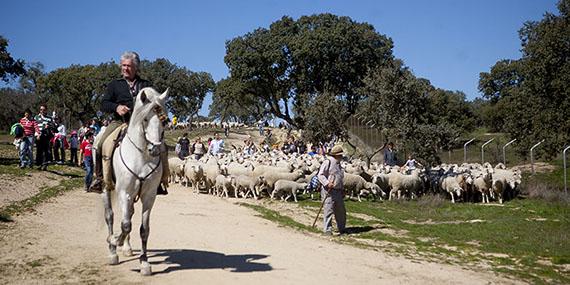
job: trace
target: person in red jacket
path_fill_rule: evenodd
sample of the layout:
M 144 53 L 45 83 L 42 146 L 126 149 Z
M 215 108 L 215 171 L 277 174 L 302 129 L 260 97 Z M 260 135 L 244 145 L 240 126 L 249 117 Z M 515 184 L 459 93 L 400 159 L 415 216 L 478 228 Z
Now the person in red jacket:
M 24 134 L 20 142 L 19 148 L 20 168 L 28 167 L 32 168 L 33 162 L 33 148 L 35 136 L 34 135 L 39 132 L 38 124 L 37 124 L 36 120 L 32 117 L 32 113 L 30 109 L 26 109 L 24 113 L 24 117 L 20 119 L 19 123 L 21 124 L 24 130 Z
M 85 191 L 88 191 L 90 186 L 92 182 L 93 174 L 93 158 L 92 154 L 93 142 L 93 133 L 88 131 L 85 135 L 85 139 L 81 142 L 80 149 L 81 155 L 86 172 L 85 181 Z

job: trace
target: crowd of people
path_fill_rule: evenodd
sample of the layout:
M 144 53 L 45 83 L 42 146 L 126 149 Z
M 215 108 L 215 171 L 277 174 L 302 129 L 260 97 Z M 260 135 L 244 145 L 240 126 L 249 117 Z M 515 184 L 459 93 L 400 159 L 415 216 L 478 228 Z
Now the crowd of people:
M 72 130 L 69 134 L 66 126 L 62 118 L 58 116 L 56 112 L 48 113 L 47 105 L 41 104 L 38 112 L 35 116 L 30 109 L 26 109 L 22 118 L 12 126 L 11 131 L 14 136 L 14 144 L 18 150 L 19 156 L 19 168 L 36 167 L 41 170 L 47 170 L 49 165 L 58 164 L 62 165 L 65 164 L 84 168 L 86 172 L 85 182 L 86 188 L 90 185 L 93 174 L 93 170 L 92 147 L 94 138 L 107 124 L 106 119 L 101 123 L 95 118 L 82 124 L 78 130 Z

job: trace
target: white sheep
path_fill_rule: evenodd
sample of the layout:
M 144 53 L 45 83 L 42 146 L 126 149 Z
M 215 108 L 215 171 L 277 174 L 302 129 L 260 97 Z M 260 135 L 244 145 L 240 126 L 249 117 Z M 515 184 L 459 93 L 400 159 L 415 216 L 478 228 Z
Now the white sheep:
M 357 196 L 359 201 L 361 201 L 361 195 L 372 194 L 374 197 L 379 196 L 381 197 L 385 194 L 379 186 L 373 183 L 367 181 L 362 177 L 358 175 L 346 173 L 344 175 L 343 185 L 344 189 L 348 192 L 351 198 Z
M 170 174 L 169 178 L 169 182 L 172 183 L 176 183 L 177 177 L 180 181 L 183 178 L 184 174 L 184 165 L 185 161 L 182 160 L 177 157 L 173 157 L 168 159 L 169 169 Z
M 302 171 L 298 170 L 291 173 L 287 172 L 272 172 L 272 171 L 263 173 L 263 177 L 265 178 L 267 188 L 269 192 L 273 190 L 274 189 L 274 185 L 277 181 L 282 179 L 286 180 L 295 181 L 303 177 L 304 177 L 304 175 Z
M 227 199 L 228 197 L 229 199 L 229 191 L 233 191 L 235 198 L 238 198 L 238 193 L 234 187 L 236 185 L 235 180 L 236 178 L 233 176 L 227 176 L 220 174 L 216 177 L 214 188 L 216 189 L 216 193 L 215 194 L 220 196 L 225 195 Z
M 296 203 L 297 201 L 297 192 L 303 190 L 307 187 L 307 183 L 299 183 L 294 181 L 286 180 L 281 179 L 275 182 L 273 191 L 271 193 L 271 199 L 274 199 L 275 195 L 280 195 L 283 200 L 287 201 L 292 195 Z M 285 194 L 287 195 L 284 199 Z
M 481 193 L 483 203 L 489 203 L 489 197 L 491 186 L 492 188 L 493 176 L 492 174 L 488 169 L 484 172 L 477 172 L 473 173 L 474 177 L 473 185 L 474 191 Z
M 252 192 L 254 199 L 257 199 L 258 195 L 261 191 L 261 187 L 262 187 L 266 184 L 265 180 L 263 176 L 259 176 L 256 178 L 246 175 L 240 175 L 235 177 L 235 179 L 233 183 L 234 191 L 238 192 L 242 190 L 242 197 L 247 199 L 248 194 Z
M 460 183 L 460 182 L 464 180 L 464 176 L 460 174 L 458 175 L 452 174 L 444 176 L 442 178 L 441 176 L 439 185 L 441 190 L 451 195 L 451 199 L 452 203 L 455 203 L 455 199 L 454 196 L 456 195 L 458 199 L 460 198 L 462 193 L 464 190 Z
M 397 172 L 390 172 L 388 175 L 390 176 L 389 180 L 390 188 L 389 201 L 396 193 L 398 196 L 400 200 L 402 191 L 406 193 L 409 193 L 411 198 L 414 199 L 421 190 L 423 186 L 423 183 L 419 175 L 419 170 L 415 169 L 417 170 L 413 170 L 411 174 L 404 174 Z
M 191 160 L 186 160 L 186 162 L 184 166 L 184 178 L 186 182 L 186 186 L 188 186 L 189 181 L 192 185 L 193 191 L 195 193 L 199 193 L 199 185 L 203 180 L 204 182 L 204 171 L 201 163 L 197 161 Z

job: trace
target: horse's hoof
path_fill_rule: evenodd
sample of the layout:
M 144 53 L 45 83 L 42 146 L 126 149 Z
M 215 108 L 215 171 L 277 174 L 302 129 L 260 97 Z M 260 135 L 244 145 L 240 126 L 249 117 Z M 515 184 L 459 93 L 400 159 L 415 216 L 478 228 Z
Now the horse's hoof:
M 133 256 L 133 252 L 132 249 L 128 248 L 130 249 L 127 249 L 123 250 L 123 254 L 125 257 L 129 257 Z
M 119 262 L 119 258 L 117 254 L 113 254 L 115 255 L 110 255 L 109 257 L 108 264 L 111 265 L 117 265 Z
M 152 275 L 152 272 L 151 267 L 148 263 L 145 265 L 141 265 L 141 269 L 140 272 L 142 276 L 148 276 Z

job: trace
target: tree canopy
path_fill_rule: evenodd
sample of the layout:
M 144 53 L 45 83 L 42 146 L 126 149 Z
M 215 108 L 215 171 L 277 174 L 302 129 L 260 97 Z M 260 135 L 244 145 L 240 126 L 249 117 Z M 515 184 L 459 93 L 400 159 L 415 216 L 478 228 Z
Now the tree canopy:
M 522 49 L 522 57 L 517 60 L 502 60 L 496 63 L 489 72 L 480 73 L 479 89 L 484 95 L 495 107 L 496 111 L 503 119 L 503 125 L 501 129 L 509 133 L 511 137 L 517 139 L 515 146 L 520 154 L 526 155 L 532 145 L 545 138 L 545 142 L 538 151 L 549 157 L 555 155 L 565 145 L 570 141 L 570 77 L 570 0 L 561 0 L 558 4 L 560 15 L 546 13 L 541 21 L 535 22 L 525 22 L 519 33 Z
M 393 60 L 391 39 L 376 32 L 372 26 L 366 23 L 358 23 L 347 17 L 340 17 L 329 13 L 309 16 L 303 16 L 296 21 L 286 16 L 271 24 L 269 29 L 261 28 L 227 42 L 225 61 L 229 68 L 234 83 L 243 84 L 242 92 L 232 94 L 239 96 L 250 94 L 257 98 L 274 115 L 299 128 L 304 128 L 306 120 L 306 106 L 320 94 L 333 94 L 339 98 L 348 114 L 354 112 L 362 96 L 355 90 L 362 85 L 362 80 L 371 68 L 388 64 Z
M 0 78 L 2 81 L 7 82 L 11 79 L 25 74 L 25 64 L 23 60 L 19 59 L 15 60 L 7 50 L 8 44 L 8 40 L 0 35 Z
M 418 158 L 428 163 L 437 163 L 441 162 L 436 153 L 442 148 L 448 147 L 458 136 L 461 130 L 447 122 L 448 118 L 436 115 L 439 113 L 446 114 L 451 117 L 457 111 L 450 105 L 450 111 L 444 112 L 429 108 L 432 104 L 429 99 L 452 98 L 447 91 L 435 90 L 427 80 L 416 78 L 410 70 L 399 61 L 395 61 L 393 66 L 379 67 L 371 71 L 364 81 L 364 85 L 359 91 L 367 97 L 360 106 L 358 114 L 363 117 L 373 122 L 375 126 L 379 126 L 384 136 L 393 140 L 398 140 L 400 149 L 409 153 L 413 152 Z M 442 99 L 436 104 L 443 104 Z M 464 97 L 459 96 L 458 101 Z M 438 108 L 446 108 L 444 105 Z
M 30 87 L 38 93 L 40 101 L 46 103 L 50 109 L 55 110 L 69 122 L 83 121 L 97 115 L 100 108 L 101 99 L 106 89 L 106 85 L 113 80 L 120 77 L 120 68 L 115 62 L 108 62 L 97 65 L 73 65 L 69 67 L 57 69 L 37 78 L 37 84 L 35 88 Z M 163 91 L 170 87 L 169 98 L 167 105 L 168 111 L 176 115 L 182 120 L 196 114 L 200 108 L 205 95 L 213 89 L 214 82 L 209 73 L 201 72 L 193 72 L 175 65 L 164 59 L 158 59 L 151 62 L 144 59 L 141 63 L 141 77 L 150 81 L 157 90 Z M 22 78 L 21 82 L 33 87 L 32 81 Z

